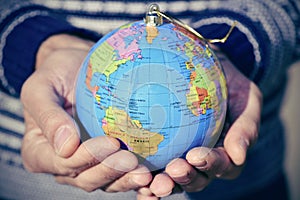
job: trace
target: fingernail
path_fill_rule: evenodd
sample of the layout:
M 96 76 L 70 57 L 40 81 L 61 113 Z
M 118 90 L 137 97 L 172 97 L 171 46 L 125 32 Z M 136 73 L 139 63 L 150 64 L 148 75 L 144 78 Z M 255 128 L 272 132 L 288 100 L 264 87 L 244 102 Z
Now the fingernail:
M 207 164 L 207 157 L 209 154 L 211 150 L 211 149 L 203 147 L 198 147 L 200 148 L 196 148 L 190 151 L 187 156 L 188 162 L 196 167 L 201 168 L 201 167 L 205 167 Z
M 62 149 L 64 146 L 69 140 L 69 139 L 72 135 L 73 134 L 69 127 L 65 126 L 63 126 L 59 128 L 56 133 L 54 139 L 54 147 L 57 154 L 59 154 Z
M 207 161 L 205 160 L 202 160 L 198 161 L 198 163 L 194 166 L 198 168 L 202 168 L 206 167 L 207 163 Z
M 189 161 L 189 163 L 198 168 L 202 168 L 206 166 L 207 165 L 207 161 L 203 158 L 196 156 L 191 157 L 188 161 Z

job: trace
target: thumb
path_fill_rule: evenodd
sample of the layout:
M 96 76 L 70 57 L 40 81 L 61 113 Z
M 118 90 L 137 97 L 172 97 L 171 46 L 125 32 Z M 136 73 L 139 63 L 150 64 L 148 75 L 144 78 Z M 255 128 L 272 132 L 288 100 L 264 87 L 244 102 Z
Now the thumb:
M 246 159 L 247 151 L 250 146 L 250 140 L 254 140 L 256 129 L 255 131 L 252 125 L 251 130 L 252 128 L 251 134 L 248 128 L 247 130 L 247 125 L 251 123 L 247 122 L 248 120 L 243 117 L 239 117 L 234 123 L 229 130 L 225 138 L 224 143 L 224 147 L 229 156 L 233 162 L 234 164 L 238 166 L 243 165 Z
M 47 80 L 35 73 L 25 82 L 22 89 L 21 98 L 24 107 L 24 111 L 29 113 L 30 117 L 32 117 L 36 125 L 38 126 L 58 155 L 62 157 L 68 157 L 72 155 L 77 148 L 80 142 L 79 133 L 77 126 L 75 122 L 71 116 L 64 110 L 63 105 L 65 100 L 57 94 L 52 86 Z
M 79 132 L 76 123 L 61 107 L 57 106 L 57 107 L 50 109 L 46 111 L 42 114 L 40 120 L 39 125 L 46 136 L 52 145 L 55 151 L 59 156 L 64 157 L 68 157 L 72 155 L 77 148 L 80 142 Z
M 258 88 L 251 82 L 249 91 L 249 95 L 246 106 L 244 110 L 241 115 L 237 117 L 228 131 L 225 137 L 224 142 L 224 147 L 227 152 L 233 163 L 239 166 L 244 164 L 246 157 L 248 149 L 255 143 L 258 137 L 259 128 L 260 124 L 260 118 L 261 112 L 262 98 L 261 94 Z

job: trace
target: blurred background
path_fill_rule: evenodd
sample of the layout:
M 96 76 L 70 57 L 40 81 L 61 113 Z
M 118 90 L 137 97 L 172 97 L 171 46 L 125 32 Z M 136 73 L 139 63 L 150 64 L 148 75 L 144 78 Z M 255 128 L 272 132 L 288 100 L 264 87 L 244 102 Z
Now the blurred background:
M 287 140 L 286 141 L 287 146 L 286 153 L 285 168 L 286 166 L 291 192 L 291 200 L 299 200 L 300 198 L 300 149 L 299 145 L 300 141 L 300 84 L 300 61 L 291 66 L 289 70 L 289 82 L 284 101 L 284 104 L 282 108 L 281 115 L 285 123 L 286 135 Z

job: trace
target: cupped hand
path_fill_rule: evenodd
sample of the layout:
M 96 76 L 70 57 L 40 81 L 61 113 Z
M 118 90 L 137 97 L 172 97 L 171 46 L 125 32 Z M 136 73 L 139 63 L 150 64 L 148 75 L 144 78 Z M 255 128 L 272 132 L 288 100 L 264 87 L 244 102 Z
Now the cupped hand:
M 28 79 L 24 84 L 21 94 L 21 100 L 24 106 L 24 114 L 26 129 L 22 146 L 22 156 L 24 165 L 26 169 L 33 172 L 48 173 L 55 175 L 57 182 L 72 185 L 87 191 L 92 191 L 99 188 L 109 192 L 125 191 L 138 188 L 146 185 L 150 182 L 152 178 L 151 174 L 146 167 L 139 165 L 137 159 L 132 153 L 120 149 L 120 145 L 117 139 L 104 136 L 93 138 L 81 143 L 80 140 L 78 127 L 72 117 L 73 111 L 75 80 L 79 69 L 92 44 L 94 43 L 74 36 L 62 34 L 54 36 L 46 40 L 41 46 L 37 54 L 36 67 L 36 71 Z
M 169 163 L 163 173 L 155 176 L 149 187 L 144 187 L 138 190 L 138 199 L 142 200 L 151 199 L 158 199 L 158 197 L 162 197 L 170 195 L 174 190 L 179 189 L 189 192 L 195 192 L 203 190 L 214 178 L 231 179 L 235 179 L 240 173 L 245 163 L 248 149 L 251 148 L 257 139 L 260 122 L 260 116 L 262 104 L 262 96 L 260 91 L 256 85 L 239 72 L 231 62 L 220 52 L 216 53 L 223 67 L 226 76 L 228 91 L 228 112 L 224 128 L 224 133 L 216 147 L 211 149 L 203 147 L 197 147 L 189 151 L 185 159 L 178 158 Z

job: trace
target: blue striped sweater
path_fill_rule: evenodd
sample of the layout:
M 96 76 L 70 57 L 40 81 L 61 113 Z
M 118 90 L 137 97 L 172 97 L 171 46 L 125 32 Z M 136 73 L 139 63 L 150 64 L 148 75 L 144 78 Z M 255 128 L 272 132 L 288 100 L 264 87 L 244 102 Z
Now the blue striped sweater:
M 226 43 L 220 46 L 236 66 L 259 86 L 264 95 L 264 104 L 260 137 L 256 145 L 249 153 L 245 169 L 238 179 L 231 181 L 215 180 L 205 191 L 188 196 L 178 195 L 170 197 L 170 199 L 199 198 L 218 199 L 227 195 L 230 199 L 243 193 L 260 188 L 274 177 L 282 169 L 284 152 L 284 133 L 279 117 L 280 106 L 284 93 L 287 67 L 300 56 L 300 1 L 260 0 L 237 0 L 185 1 L 180 0 L 170 1 L 157 1 L 163 11 L 186 22 L 207 38 L 220 38 L 225 34 L 233 20 L 238 20 L 238 25 Z M 21 143 L 24 130 L 22 111 L 22 106 L 18 98 L 23 83 L 34 70 L 36 52 L 41 42 L 51 35 L 58 33 L 69 33 L 89 38 L 96 41 L 103 35 L 125 23 L 142 19 L 150 2 L 133 0 L 129 1 L 110 0 L 105 1 L 55 0 L 50 1 L 36 0 L 29 1 L 13 0 L 9 1 L 0 0 L 0 135 L 0 197 L 12 199 L 72 199 L 93 198 L 112 199 L 134 198 L 134 192 L 123 194 L 108 194 L 98 191 L 88 194 L 75 188 L 56 184 L 50 175 L 40 174 L 30 174 L 23 169 L 20 154 Z

